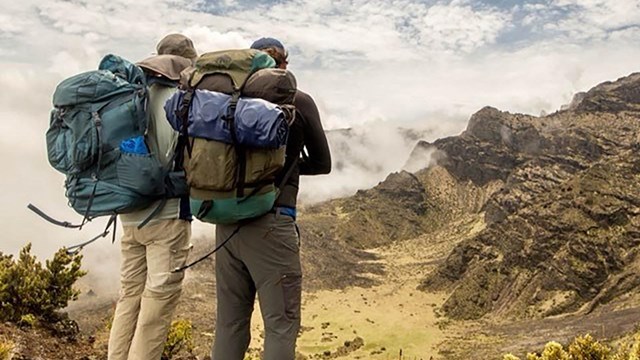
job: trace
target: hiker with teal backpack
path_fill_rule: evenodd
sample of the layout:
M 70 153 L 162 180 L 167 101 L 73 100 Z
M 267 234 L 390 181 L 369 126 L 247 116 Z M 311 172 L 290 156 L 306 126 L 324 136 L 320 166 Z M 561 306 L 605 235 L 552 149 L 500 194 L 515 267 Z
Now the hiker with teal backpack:
M 276 174 L 275 183 L 279 185 L 279 195 L 268 213 L 240 226 L 236 224 L 220 224 L 216 226 L 216 243 L 220 245 L 236 232 L 235 236 L 225 244 L 223 249 L 215 254 L 217 311 L 215 337 L 212 352 L 212 360 L 243 360 L 250 341 L 250 320 L 257 293 L 265 329 L 264 340 L 264 360 L 294 360 L 296 339 L 300 328 L 302 276 L 300 260 L 300 240 L 296 222 L 296 202 L 300 175 L 328 174 L 331 169 L 330 153 L 317 108 L 312 98 L 298 89 L 294 94 L 295 120 L 291 123 L 286 144 L 286 160 L 282 169 Z M 280 41 L 270 38 L 263 38 L 254 42 L 251 48 L 266 52 L 275 60 L 277 68 L 285 70 L 288 63 L 287 52 Z
M 180 295 L 183 274 L 171 271 L 176 267 L 184 265 L 188 256 L 191 230 L 186 177 L 183 169 L 179 166 L 181 154 L 176 153 L 178 134 L 170 127 L 163 107 L 165 102 L 177 89 L 181 72 L 192 66 L 196 53 L 191 40 L 180 34 L 170 34 L 157 44 L 158 55 L 134 64 L 116 55 L 106 55 L 96 69 L 67 78 L 57 86 L 53 96 L 54 107 L 46 137 L 49 162 L 57 170 L 66 175 L 65 194 L 71 207 L 84 218 L 79 224 L 56 220 L 32 204 L 28 207 L 50 223 L 68 228 L 81 229 L 88 222 L 100 217 L 110 217 L 103 233 L 81 244 L 67 248 L 67 252 L 73 253 L 113 231 L 113 242 L 116 237 L 117 217 L 121 216 L 124 232 L 122 239 L 121 291 L 111 328 L 108 350 L 108 360 L 158 360 L 161 356 L 172 315 Z
M 175 267 L 185 265 L 190 248 L 191 220 L 187 196 L 156 201 L 143 209 L 121 215 L 124 233 L 121 239 L 121 250 L 122 256 L 120 297 L 117 304 L 109 338 L 108 360 L 155 360 L 160 359 L 172 317 L 180 295 L 184 274 L 172 272 Z M 191 66 L 197 55 L 191 40 L 180 34 L 171 34 L 162 39 L 157 46 L 157 55 L 137 63 L 147 74 L 149 92 L 148 105 L 148 131 L 146 137 L 147 151 L 157 154 L 160 161 L 164 166 L 172 166 L 175 159 L 178 135 L 169 124 L 163 107 L 166 100 L 176 91 L 181 72 Z M 154 212 L 153 216 L 143 227 L 138 228 Z

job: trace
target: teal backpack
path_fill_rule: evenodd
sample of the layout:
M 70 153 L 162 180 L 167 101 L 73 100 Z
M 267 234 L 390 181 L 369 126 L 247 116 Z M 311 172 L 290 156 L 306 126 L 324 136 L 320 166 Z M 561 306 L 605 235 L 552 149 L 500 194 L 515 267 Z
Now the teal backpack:
M 115 215 L 143 209 L 158 200 L 182 196 L 188 193 L 184 172 L 166 169 L 155 155 L 149 152 L 144 140 L 147 130 L 147 107 L 148 93 L 145 73 L 141 68 L 116 55 L 107 55 L 102 59 L 97 70 L 82 73 L 62 81 L 57 87 L 53 96 L 54 107 L 50 117 L 50 126 L 46 134 L 48 158 L 52 167 L 66 175 L 65 194 L 71 207 L 84 218 L 80 226 L 55 220 L 29 203 L 29 208 L 50 222 L 64 227 L 81 228 L 85 222 L 101 216 L 112 216 L 107 227 L 115 223 Z M 158 212 L 153 212 L 140 228 Z M 161 202 L 158 211 L 165 203 Z

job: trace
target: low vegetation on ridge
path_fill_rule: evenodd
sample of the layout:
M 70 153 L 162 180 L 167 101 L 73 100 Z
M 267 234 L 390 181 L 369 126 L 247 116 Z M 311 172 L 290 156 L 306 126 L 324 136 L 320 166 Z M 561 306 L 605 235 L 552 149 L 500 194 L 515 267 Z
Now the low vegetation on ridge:
M 51 260 L 47 260 L 44 266 L 31 252 L 31 244 L 27 244 L 20 252 L 17 258 L 0 253 L 0 320 L 28 325 L 33 325 L 38 321 L 43 321 L 47 323 L 54 323 L 63 318 L 59 311 L 67 306 L 69 302 L 77 299 L 80 291 L 74 288 L 74 283 L 87 273 L 81 269 L 81 255 L 68 254 L 64 248 L 55 253 Z
M 590 334 L 583 336 L 578 336 L 566 347 L 554 341 L 547 343 L 541 353 L 527 353 L 525 360 L 636 360 L 640 359 L 640 334 L 636 335 L 633 340 L 624 342 L 615 349 L 594 339 Z M 520 358 L 511 354 L 506 354 L 502 360 L 521 360 Z

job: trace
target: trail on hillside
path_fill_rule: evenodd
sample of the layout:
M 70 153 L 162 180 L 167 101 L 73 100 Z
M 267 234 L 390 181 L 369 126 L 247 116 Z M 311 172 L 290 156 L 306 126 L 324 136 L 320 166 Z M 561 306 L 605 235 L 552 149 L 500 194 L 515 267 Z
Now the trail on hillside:
M 482 229 L 482 219 L 474 215 L 438 233 L 370 250 L 377 260 L 368 260 L 368 265 L 377 265 L 385 270 L 381 273 L 369 274 L 376 285 L 368 288 L 352 287 L 342 290 L 324 290 L 303 294 L 302 331 L 298 341 L 298 351 L 311 359 L 398 359 L 438 359 L 439 344 L 447 339 L 447 334 L 442 329 L 443 318 L 439 316 L 438 309 L 447 297 L 445 293 L 428 293 L 416 290 L 421 280 L 443 260 L 455 244 L 451 239 L 461 239 Z M 259 310 L 256 306 L 252 324 L 252 333 L 259 335 L 252 338 L 251 352 L 257 360 L 262 345 L 263 333 Z

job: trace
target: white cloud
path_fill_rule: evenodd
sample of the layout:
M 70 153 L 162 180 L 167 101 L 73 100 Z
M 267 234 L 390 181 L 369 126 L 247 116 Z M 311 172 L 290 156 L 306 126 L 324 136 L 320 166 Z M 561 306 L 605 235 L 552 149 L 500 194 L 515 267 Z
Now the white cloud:
M 436 5 L 428 9 L 424 17 L 418 18 L 414 25 L 419 28 L 423 45 L 430 49 L 470 52 L 482 46 L 495 42 L 498 35 L 508 24 L 511 16 L 501 12 L 486 10 L 476 11 L 470 5 L 463 6 Z
M 25 22 L 19 19 L 15 19 L 7 14 L 0 14 L 0 37 L 9 36 L 13 34 L 18 33 L 25 30 Z
M 478 1 L 438 1 L 434 4 L 404 0 L 298 0 L 246 5 L 236 0 L 219 3 L 218 9 L 233 8 L 213 14 L 192 11 L 208 4 L 183 0 L 99 1 L 26 0 L 4 3 L 0 21 L 0 88 L 0 155 L 4 172 L 0 185 L 6 191 L 0 206 L 0 225 L 3 229 L 2 251 L 16 252 L 25 240 L 38 241 L 33 250 L 45 252 L 88 238 L 86 234 L 54 228 L 26 211 L 25 204 L 32 200 L 59 217 L 77 218 L 64 201 L 61 176 L 47 165 L 44 141 L 53 90 L 60 80 L 75 73 L 95 68 L 103 54 L 116 53 L 136 61 L 154 52 L 156 42 L 168 32 L 182 32 L 192 37 L 200 53 L 230 47 L 244 47 L 261 35 L 281 38 L 291 51 L 291 66 L 301 87 L 316 99 L 326 128 L 356 126 L 355 132 L 372 133 L 346 153 L 335 149 L 335 158 L 347 164 L 330 176 L 303 180 L 301 197 L 310 200 L 346 194 L 381 181 L 389 171 L 399 170 L 412 146 L 394 130 L 399 121 L 411 121 L 413 126 L 432 129 L 431 139 L 461 132 L 469 115 L 487 104 L 506 110 L 536 114 L 552 111 L 570 100 L 573 93 L 637 70 L 640 56 L 638 1 L 551 0 L 544 4 L 520 6 L 521 17 L 514 17 L 515 9 L 499 9 Z M 118 252 L 104 240 L 96 252 Z M 504 43 L 509 36 L 515 36 L 517 41 Z M 97 224 L 89 233 L 99 232 Z M 367 166 L 351 166 L 348 162 Z
M 640 3 L 636 0 L 554 0 L 553 5 L 570 12 L 570 15 L 552 27 L 569 33 L 571 37 L 588 39 L 595 38 L 607 38 L 610 33 L 622 30 L 628 27 L 635 26 L 640 26 Z
M 374 121 L 369 123 L 356 126 L 348 130 L 333 131 L 328 134 L 328 140 L 332 150 L 333 164 L 332 172 L 328 175 L 308 177 L 302 177 L 299 196 L 299 203 L 303 205 L 320 201 L 325 199 L 353 195 L 358 189 L 366 189 L 374 186 L 386 178 L 389 173 L 399 171 L 403 168 L 405 162 L 417 142 L 416 137 L 432 141 L 443 135 L 441 129 L 433 123 L 405 123 Z M 407 134 L 406 128 L 412 129 L 413 134 Z M 422 165 L 426 166 L 429 160 L 425 158 Z
M 199 54 L 219 49 L 245 48 L 250 46 L 251 40 L 246 34 L 242 34 L 238 32 L 229 32 L 223 33 L 213 30 L 209 27 L 199 25 L 195 25 L 187 28 L 180 32 L 191 38 Z
M 633 0 L 557 0 L 553 3 L 558 6 L 574 6 L 578 7 L 578 15 L 592 23 L 597 24 L 603 28 L 612 28 L 637 24 L 640 20 L 640 2 Z

